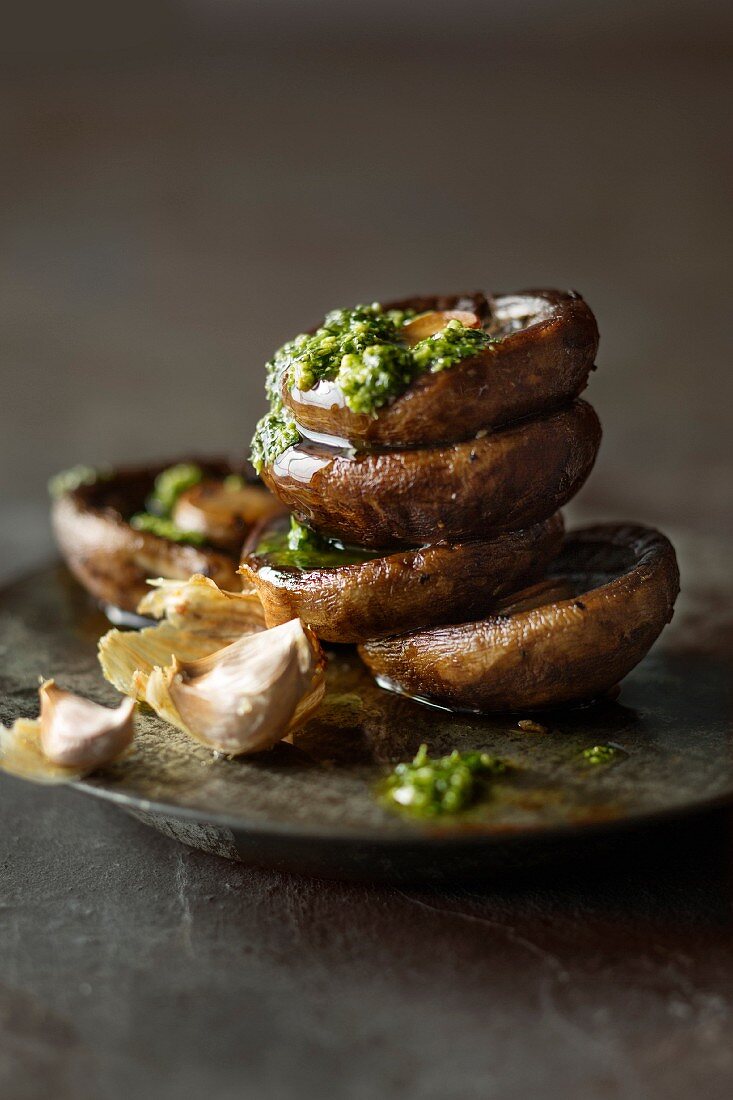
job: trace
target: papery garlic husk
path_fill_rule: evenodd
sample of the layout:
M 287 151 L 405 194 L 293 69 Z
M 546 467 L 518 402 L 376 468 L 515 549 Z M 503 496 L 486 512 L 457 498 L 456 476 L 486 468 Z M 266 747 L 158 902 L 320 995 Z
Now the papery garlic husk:
M 139 614 L 157 619 L 165 619 L 174 627 L 194 632 L 199 631 L 224 637 L 232 638 L 264 629 L 265 623 L 262 606 L 254 588 L 247 591 L 231 592 L 220 589 L 212 579 L 195 573 L 185 582 L 160 578 L 147 581 L 152 590 L 140 602 L 137 609 Z
M 169 665 L 174 656 L 182 661 L 193 661 L 209 655 L 245 635 L 264 630 L 265 626 L 262 605 L 254 591 L 237 593 L 220 590 L 211 579 L 197 574 L 185 582 L 164 580 L 152 581 L 153 589 L 137 606 L 140 614 L 165 620 L 157 625 L 138 631 L 111 630 L 100 639 L 98 655 L 105 678 L 124 694 L 144 699 L 144 681 L 140 692 L 140 673 L 145 681 L 154 668 Z
M 256 634 L 242 637 L 230 645 L 202 659 L 191 661 L 176 659 L 166 668 L 156 667 L 144 681 L 138 677 L 137 689 L 144 692 L 143 698 L 161 717 L 211 748 L 230 755 L 239 755 L 269 748 L 307 720 L 320 704 L 325 688 L 325 660 L 315 634 L 296 619 Z
M 95 703 L 57 687 L 53 680 L 47 680 L 39 688 L 41 716 L 34 719 L 17 719 L 9 729 L 0 724 L 0 769 L 16 776 L 42 783 L 68 782 L 81 777 L 109 763 L 125 752 L 133 740 L 134 732 L 133 717 L 134 701 L 126 698 L 118 708 L 112 709 Z

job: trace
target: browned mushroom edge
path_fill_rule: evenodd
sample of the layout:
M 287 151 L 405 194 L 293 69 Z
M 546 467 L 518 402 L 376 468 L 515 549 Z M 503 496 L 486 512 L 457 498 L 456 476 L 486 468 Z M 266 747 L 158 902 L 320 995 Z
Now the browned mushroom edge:
M 593 408 L 584 401 L 576 401 L 565 409 L 462 443 L 420 449 L 354 453 L 304 441 L 286 451 L 261 473 L 264 481 L 295 516 L 323 534 L 367 547 L 414 546 L 447 538 L 453 541 L 490 537 L 503 531 L 530 526 L 552 515 L 577 493 L 592 469 L 601 439 L 601 427 Z
M 492 615 L 482 620 L 365 643 L 358 652 L 382 685 L 454 709 L 488 712 L 539 709 L 598 697 L 619 682 L 642 659 L 671 617 L 680 583 L 674 548 L 664 535 L 646 527 L 608 524 L 578 530 L 566 536 L 563 550 L 549 569 L 550 576 L 571 586 L 572 596 L 548 601 L 532 608 Z
M 528 529 L 510 532 L 489 540 L 453 544 L 439 543 L 336 567 L 318 567 L 315 555 L 313 567 L 300 568 L 273 563 L 273 555 L 257 553 L 257 545 L 284 528 L 286 520 L 277 520 L 254 532 L 246 546 L 240 572 L 254 585 L 262 602 L 267 626 L 275 626 L 297 616 L 310 625 L 326 642 L 351 643 L 445 623 L 464 621 L 469 615 L 488 610 L 500 597 L 514 590 L 519 584 L 541 574 L 560 548 L 564 531 L 560 513 Z
M 197 546 L 173 542 L 150 533 L 136 530 L 127 522 L 133 514 L 143 510 L 156 476 L 174 463 L 168 462 L 120 469 L 64 493 L 52 503 L 52 520 L 55 536 L 64 560 L 75 577 L 101 603 L 132 613 L 148 590 L 146 579 L 160 576 L 173 579 L 187 579 L 196 572 L 210 577 L 222 588 L 240 591 L 242 584 L 237 574 L 238 554 L 229 555 L 209 546 Z M 196 463 L 207 477 L 218 478 L 241 472 L 225 461 L 189 458 L 175 460 Z
M 322 380 L 311 391 L 291 390 L 284 380 L 282 397 L 304 434 L 342 438 L 358 448 L 369 446 L 408 446 L 465 440 L 481 430 L 493 428 L 558 407 L 582 393 L 595 360 L 599 338 L 595 316 L 579 294 L 549 289 L 532 289 L 510 294 L 498 294 L 487 303 L 483 294 L 410 298 L 385 304 L 385 309 L 445 310 L 465 307 L 484 315 L 487 330 L 502 338 L 480 354 L 467 359 L 442 372 L 422 374 L 401 396 L 372 415 L 353 413 L 347 406 L 337 382 Z

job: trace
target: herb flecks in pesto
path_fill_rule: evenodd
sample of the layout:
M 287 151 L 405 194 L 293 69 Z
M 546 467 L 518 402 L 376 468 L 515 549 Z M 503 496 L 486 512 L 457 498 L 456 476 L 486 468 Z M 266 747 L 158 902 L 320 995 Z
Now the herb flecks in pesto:
M 584 749 L 581 754 L 581 757 L 585 763 L 592 766 L 605 765 L 615 762 L 623 755 L 623 751 L 615 746 L 606 744 L 607 745 L 598 745 Z
M 282 453 L 299 442 L 301 437 L 293 417 L 283 407 L 280 401 L 277 405 L 257 423 L 251 445 L 250 458 L 252 464 L 259 475 L 265 465 L 269 465 Z
M 133 528 L 142 532 L 150 533 L 173 542 L 189 544 L 199 546 L 205 544 L 205 536 L 198 532 L 181 530 L 170 518 L 145 512 L 131 516 L 130 524 Z
M 417 343 L 411 350 L 412 357 L 420 372 L 429 371 L 435 373 L 446 369 L 458 362 L 486 348 L 491 342 L 491 337 L 482 329 L 468 328 L 456 319 L 451 319 L 444 329 Z
M 313 389 L 322 381 L 334 381 L 343 393 L 346 406 L 354 413 L 372 415 L 399 396 L 422 373 L 442 371 L 488 347 L 493 339 L 485 330 L 468 328 L 455 318 L 447 320 L 445 328 L 411 346 L 402 331 L 404 324 L 415 317 L 414 310 L 384 310 L 378 302 L 330 312 L 315 332 L 298 336 L 281 347 L 267 364 L 266 392 L 270 401 L 270 412 L 258 422 L 252 445 L 251 459 L 258 472 L 288 447 L 298 442 L 299 434 L 294 418 L 282 405 L 281 387 L 303 392 Z
M 432 758 L 428 755 L 427 746 L 423 743 L 412 762 L 398 764 L 384 785 L 384 801 L 393 808 L 408 812 L 416 816 L 428 818 L 457 813 L 471 806 L 486 791 L 488 779 L 505 773 L 507 767 L 502 761 L 485 752 L 460 753 L 456 750 L 447 756 Z
M 295 516 L 291 515 L 290 520 L 290 525 L 287 534 L 287 547 L 292 550 L 315 549 L 320 549 L 327 541 L 314 531 L 298 521 Z
M 371 414 L 408 386 L 415 374 L 410 351 L 396 344 L 381 343 L 369 346 L 359 353 L 347 353 L 342 358 L 335 378 L 344 395 L 347 406 L 355 413 Z

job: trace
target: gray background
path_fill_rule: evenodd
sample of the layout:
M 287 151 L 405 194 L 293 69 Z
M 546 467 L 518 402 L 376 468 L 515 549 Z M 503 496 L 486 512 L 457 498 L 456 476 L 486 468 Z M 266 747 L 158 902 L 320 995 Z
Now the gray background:
M 589 391 L 606 428 L 601 457 L 580 505 L 595 513 L 728 531 L 731 526 L 731 371 L 729 342 L 731 18 L 730 5 L 656 2 L 455 3 L 164 3 L 27 7 L 3 37 L 0 117 L 5 168 L 0 176 L 0 366 L 3 396 L 0 438 L 1 566 L 5 572 L 49 554 L 44 483 L 51 472 L 68 465 L 170 456 L 189 450 L 243 452 L 263 405 L 262 364 L 275 346 L 337 304 L 422 291 L 549 284 L 579 288 L 597 312 L 602 334 L 599 367 Z

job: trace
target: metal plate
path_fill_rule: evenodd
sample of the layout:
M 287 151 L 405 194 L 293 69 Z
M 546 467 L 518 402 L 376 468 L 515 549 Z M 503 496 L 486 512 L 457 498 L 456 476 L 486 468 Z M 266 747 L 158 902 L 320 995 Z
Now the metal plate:
M 225 856 L 330 876 L 433 881 L 456 876 L 487 874 L 566 851 L 568 842 L 596 843 L 619 828 L 721 802 L 733 798 L 733 724 L 731 720 L 731 670 L 719 628 L 711 646 L 696 645 L 703 631 L 705 593 L 698 591 L 677 627 L 624 683 L 619 701 L 542 716 L 547 732 L 522 732 L 514 715 L 496 720 L 449 714 L 378 689 L 351 650 L 331 650 L 328 693 L 320 714 L 289 743 L 253 758 L 222 760 L 149 714 L 140 714 L 135 751 L 126 759 L 77 784 L 78 789 L 110 800 L 180 840 Z M 117 694 L 103 680 L 96 661 L 96 641 L 109 625 L 62 568 L 54 566 L 15 583 L 0 593 L 0 722 L 37 713 L 37 677 L 53 675 L 61 685 L 101 702 L 114 703 Z M 434 753 L 487 747 L 511 765 L 508 775 L 494 785 L 491 798 L 459 819 L 420 824 L 384 809 L 376 796 L 380 780 L 394 763 L 411 757 L 423 740 Z M 616 763 L 592 768 L 581 757 L 583 748 L 610 742 L 623 750 Z

